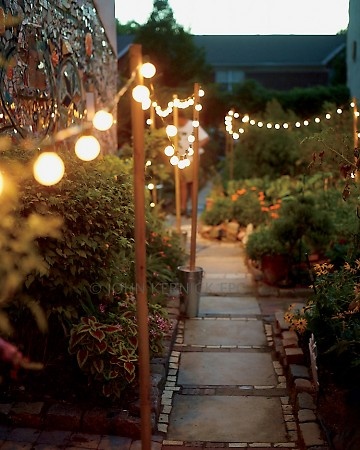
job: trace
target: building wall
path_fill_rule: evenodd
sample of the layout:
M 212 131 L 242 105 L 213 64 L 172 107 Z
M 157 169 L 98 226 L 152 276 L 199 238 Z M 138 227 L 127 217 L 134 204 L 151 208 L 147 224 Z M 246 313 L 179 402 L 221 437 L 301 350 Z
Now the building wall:
M 347 70 L 348 86 L 352 96 L 360 100 L 360 29 L 359 25 L 360 21 L 360 4 L 359 0 L 350 0 L 349 5 L 349 23 L 347 37 Z
M 0 66 L 0 132 L 10 133 L 15 137 L 35 136 L 41 139 L 57 131 L 82 122 L 86 119 L 88 110 L 96 110 L 111 104 L 117 89 L 117 65 L 116 52 L 109 40 L 109 25 L 103 23 L 92 0 L 0 0 L 0 53 L 2 60 Z M 112 130 L 106 134 L 97 134 L 101 138 L 104 154 L 116 151 L 116 131 Z

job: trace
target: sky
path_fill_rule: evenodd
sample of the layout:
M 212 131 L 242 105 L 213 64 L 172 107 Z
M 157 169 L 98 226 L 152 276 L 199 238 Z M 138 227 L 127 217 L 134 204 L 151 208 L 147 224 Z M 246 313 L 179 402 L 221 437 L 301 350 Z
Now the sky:
M 188 31 L 195 35 L 208 34 L 218 34 L 222 35 L 233 34 L 335 34 L 348 26 L 348 6 L 349 0 L 169 0 L 168 2 L 173 11 L 176 22 L 184 27 Z M 132 20 L 142 24 L 146 22 L 152 10 L 153 0 L 115 0 L 116 16 L 122 24 Z

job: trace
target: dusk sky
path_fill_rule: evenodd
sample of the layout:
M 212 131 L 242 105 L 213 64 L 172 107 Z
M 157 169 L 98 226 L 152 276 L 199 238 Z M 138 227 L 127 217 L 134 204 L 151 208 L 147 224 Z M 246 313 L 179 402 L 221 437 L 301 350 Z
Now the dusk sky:
M 177 22 L 193 34 L 335 34 L 348 26 L 348 8 L 349 0 L 169 0 L 169 4 L 172 8 Z M 116 16 L 122 24 L 132 20 L 142 24 L 146 22 L 152 10 L 154 0 L 136 0 L 132 1 L 116 0 Z

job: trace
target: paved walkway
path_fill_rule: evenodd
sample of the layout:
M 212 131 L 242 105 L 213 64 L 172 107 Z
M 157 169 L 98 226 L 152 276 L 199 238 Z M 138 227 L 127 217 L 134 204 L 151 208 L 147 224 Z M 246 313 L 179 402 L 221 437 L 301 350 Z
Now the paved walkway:
M 254 285 L 245 265 L 243 251 L 238 244 L 199 240 L 196 265 L 204 269 L 205 274 L 202 284 L 198 317 L 180 321 L 176 344 L 172 353 L 170 369 L 163 397 L 163 413 L 160 417 L 159 430 L 167 434 L 162 449 L 175 450 L 182 447 L 192 448 L 205 447 L 255 448 L 268 449 L 273 448 L 296 449 L 297 433 L 281 365 L 275 360 L 272 350 L 272 334 L 271 325 L 265 321 L 260 306 L 254 295 Z

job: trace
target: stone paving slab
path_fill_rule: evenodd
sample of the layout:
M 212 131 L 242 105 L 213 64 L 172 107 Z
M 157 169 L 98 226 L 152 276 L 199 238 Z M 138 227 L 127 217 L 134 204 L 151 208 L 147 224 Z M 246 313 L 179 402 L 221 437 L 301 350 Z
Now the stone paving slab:
M 254 289 L 251 280 L 238 279 L 234 278 L 208 278 L 205 276 L 202 281 L 201 290 L 201 294 L 214 295 L 232 295 L 236 294 L 243 295 L 253 295 Z
M 216 296 L 201 296 L 199 304 L 199 316 L 214 315 L 259 315 L 261 312 L 257 301 L 255 297 L 247 296 L 236 296 L 232 297 Z
M 167 438 L 188 441 L 235 442 L 286 442 L 286 431 L 279 398 L 255 397 L 248 396 L 238 397 L 216 396 L 183 396 L 175 395 L 174 402 Z
M 239 321 L 227 319 L 223 320 L 211 319 L 206 320 L 189 320 L 185 322 L 184 344 L 189 345 L 195 344 L 200 345 L 254 345 L 263 346 L 267 345 L 262 321 L 258 320 L 254 321 Z
M 205 385 L 213 386 L 218 385 L 222 386 L 227 385 L 245 385 L 272 386 L 277 384 L 277 381 L 274 370 L 270 353 L 258 352 L 251 353 L 232 353 L 210 352 L 186 352 L 181 355 L 178 377 L 178 385 L 196 385 L 200 386 Z

